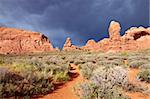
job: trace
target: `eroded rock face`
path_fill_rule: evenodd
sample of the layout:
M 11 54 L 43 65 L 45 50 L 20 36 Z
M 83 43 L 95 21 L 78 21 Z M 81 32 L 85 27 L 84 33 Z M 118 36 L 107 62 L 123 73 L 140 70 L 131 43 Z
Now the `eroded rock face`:
M 18 54 L 27 53 L 38 52 L 53 51 L 54 49 L 52 45 L 46 36 L 44 36 L 44 35 L 37 32 L 34 32 L 28 31 L 12 28 L 8 28 L 0 27 L 0 53 L 3 54 Z
M 98 51 L 109 52 L 113 52 L 128 51 L 132 51 L 144 49 L 150 48 L 150 28 L 145 28 L 141 27 L 137 28 L 138 27 L 133 27 L 126 31 L 124 35 L 122 36 L 121 37 L 120 32 L 121 28 L 119 23 L 114 21 L 113 20 L 110 24 L 109 31 L 109 38 L 106 38 L 100 41 L 95 44 L 87 44 L 83 47 L 82 47 L 85 51 L 85 49 L 89 49 L 93 51 Z
M 72 44 L 72 42 L 70 38 L 67 38 L 63 48 L 64 51 L 71 51 L 76 50 L 80 50 L 80 48 Z

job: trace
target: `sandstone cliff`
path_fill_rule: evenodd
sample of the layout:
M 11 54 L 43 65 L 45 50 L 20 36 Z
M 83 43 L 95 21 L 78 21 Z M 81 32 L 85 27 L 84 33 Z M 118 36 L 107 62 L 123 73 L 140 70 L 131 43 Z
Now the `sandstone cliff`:
M 37 32 L 34 32 L 28 31 L 12 28 L 8 28 L 0 27 L 0 54 L 19 54 L 26 53 L 39 52 L 50 51 L 54 50 L 52 45 L 46 36 L 44 36 L 44 35 Z

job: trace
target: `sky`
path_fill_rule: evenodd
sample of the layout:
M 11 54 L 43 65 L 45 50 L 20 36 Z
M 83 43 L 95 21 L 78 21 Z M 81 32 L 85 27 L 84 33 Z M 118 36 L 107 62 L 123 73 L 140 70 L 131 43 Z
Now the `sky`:
M 66 38 L 69 37 L 72 39 L 73 44 L 80 46 L 83 46 L 89 39 L 93 39 L 96 41 L 98 41 L 104 38 L 108 37 L 108 29 L 110 21 L 114 20 L 120 22 L 122 27 L 121 34 L 123 35 L 124 32 L 132 26 L 141 26 L 146 27 L 150 26 L 150 19 L 149 12 L 150 14 L 149 8 L 150 4 L 149 0 L 0 0 L 0 26 L 3 26 L 17 28 L 34 31 L 43 33 L 44 34 L 48 37 L 54 46 L 57 47 L 61 48 L 65 42 Z

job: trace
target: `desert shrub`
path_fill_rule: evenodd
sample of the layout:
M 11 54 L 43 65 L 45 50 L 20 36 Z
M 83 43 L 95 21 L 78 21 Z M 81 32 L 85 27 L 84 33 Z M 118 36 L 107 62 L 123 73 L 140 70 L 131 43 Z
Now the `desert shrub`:
M 110 68 L 101 67 L 95 70 L 94 71 L 92 77 L 91 77 L 89 82 L 86 82 L 80 85 L 79 86 L 76 90 L 80 90 L 81 93 L 78 93 L 78 91 L 76 91 L 79 96 L 84 99 L 126 99 L 129 97 L 124 96 L 121 89 L 128 84 L 127 73 L 127 72 L 124 68 L 120 67 Z
M 10 66 L 12 67 L 9 67 L 12 71 L 17 72 L 24 72 L 25 73 L 27 71 L 32 71 L 36 70 L 36 66 L 22 63 L 14 63 Z
M 150 69 L 150 63 L 146 63 L 142 65 L 139 67 L 142 69 Z
M 144 55 L 135 55 L 137 56 L 132 56 L 128 57 L 128 61 L 129 63 L 133 61 L 143 61 L 147 62 L 149 58 Z
M 150 69 L 142 69 L 138 74 L 137 76 L 139 80 L 148 82 L 149 84 L 150 82 Z
M 136 92 L 143 92 L 147 90 L 147 87 L 142 85 L 143 84 L 138 84 L 128 83 L 124 88 L 125 91 Z
M 59 56 L 53 56 L 49 58 L 49 62 L 50 62 L 54 64 L 62 64 L 67 63 Z
M 115 85 L 119 85 L 124 86 L 127 84 L 128 84 L 127 70 L 122 67 L 118 67 L 119 66 L 112 68 L 113 67 L 108 68 L 104 67 L 101 67 L 97 69 L 93 72 L 93 76 L 91 77 L 91 81 L 97 85 L 102 86 L 103 86 L 103 82 L 104 84 L 105 82 L 106 86 L 111 87 Z
M 76 64 L 74 65 L 84 64 L 86 62 L 82 61 L 78 61 L 74 62 Z
M 97 55 L 92 54 L 90 55 L 84 55 L 84 58 L 83 59 L 85 63 L 90 62 L 95 62 L 95 64 L 97 59 L 98 59 Z
M 75 65 L 84 64 L 85 62 L 84 58 L 80 56 L 81 57 L 78 57 L 74 59 L 74 63 Z
M 123 95 L 122 90 L 116 86 L 112 87 L 114 88 L 108 89 L 109 88 L 105 89 L 107 88 L 103 89 L 103 88 L 96 85 L 92 83 L 84 83 L 80 85 L 76 90 L 82 90 L 82 93 L 79 94 L 78 92 L 77 95 L 78 95 L 82 98 L 80 99 L 128 99 L 128 97 Z
M 4 64 L 5 62 L 3 58 L 0 58 L 0 64 Z
M 129 63 L 130 68 L 138 68 L 147 62 L 148 61 L 144 61 L 137 60 L 130 62 Z
M 129 53 L 127 52 L 121 52 L 120 54 L 121 56 L 125 56 L 128 57 L 129 55 Z
M 0 96 L 4 95 L 3 94 L 3 84 L 0 84 Z
M 51 82 L 52 80 L 52 76 L 51 74 L 46 72 L 47 71 L 41 71 L 43 72 L 39 71 L 37 71 L 33 73 L 29 72 L 30 73 L 26 74 L 25 79 L 26 83 L 28 82 L 29 84 L 25 85 L 25 87 L 23 87 L 23 92 L 21 92 L 25 95 L 28 95 L 37 94 L 35 95 L 40 94 L 45 94 L 52 90 L 53 90 L 53 86 Z
M 70 78 L 68 74 L 68 72 L 58 72 L 54 75 L 53 79 L 55 82 L 59 82 L 68 81 Z
M 42 65 L 42 63 L 39 59 L 35 58 L 30 59 L 32 60 L 27 60 L 27 63 L 34 66 L 41 67 Z
M 112 60 L 123 59 L 125 57 L 115 55 L 114 56 L 110 56 L 106 59 L 108 60 Z
M 36 95 L 45 94 L 53 90 L 54 88 L 53 81 L 61 82 L 69 80 L 70 78 L 68 73 L 69 69 L 69 65 L 66 63 L 67 64 L 62 63 L 52 64 L 54 63 L 47 64 L 46 62 L 47 60 L 38 59 L 36 56 L 35 59 L 31 59 L 31 60 L 23 58 L 21 59 L 16 59 L 11 62 L 13 63 L 8 65 L 10 66 L 4 66 L 2 67 L 5 69 L 0 69 L 1 73 L 0 78 L 0 97 L 19 96 L 21 95 L 24 96 Z M 7 70 L 6 71 L 6 67 L 9 69 Z
M 52 80 L 52 76 L 43 71 L 44 72 L 38 72 L 40 71 L 33 72 L 29 71 L 25 73 L 20 74 L 11 72 L 7 70 L 7 72 L 5 69 L 1 69 L 0 83 L 1 87 L 1 95 L 0 97 L 5 97 L 21 95 L 25 96 L 26 95 L 31 95 L 36 94 L 36 95 L 40 94 L 44 94 L 47 93 L 53 89 L 53 85 L 49 82 Z
M 81 71 L 82 76 L 86 78 L 87 79 L 89 79 L 91 77 L 94 70 L 94 69 L 98 67 L 97 65 L 90 62 L 86 63 L 82 65 L 80 65 L 79 69 L 80 67 Z
M 98 61 L 98 64 L 101 66 L 120 66 L 124 65 L 123 60 L 117 59 L 113 59 L 115 60 L 110 60 Z

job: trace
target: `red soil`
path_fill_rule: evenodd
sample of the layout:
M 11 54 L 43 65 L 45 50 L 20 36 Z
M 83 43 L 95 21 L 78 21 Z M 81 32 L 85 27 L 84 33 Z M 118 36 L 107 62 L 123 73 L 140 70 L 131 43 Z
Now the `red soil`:
M 129 81 L 134 84 L 136 85 L 140 85 L 138 84 L 145 86 L 146 88 L 146 86 L 150 88 L 150 84 L 143 82 L 137 80 L 136 77 L 137 75 L 140 70 L 138 69 L 128 69 L 128 73 Z M 150 94 L 146 94 L 138 92 L 127 92 L 126 94 L 132 99 L 150 99 Z
M 76 69 L 71 71 L 73 73 L 78 73 L 78 76 L 77 77 L 72 79 L 72 81 L 70 81 L 63 85 L 58 88 L 58 89 L 51 93 L 41 98 L 38 99 L 79 99 L 79 97 L 75 95 L 73 91 L 73 87 L 78 83 L 82 82 L 83 80 L 82 76 L 81 76 L 77 67 L 78 66 L 76 66 L 72 64 L 71 67 L 74 69 Z

